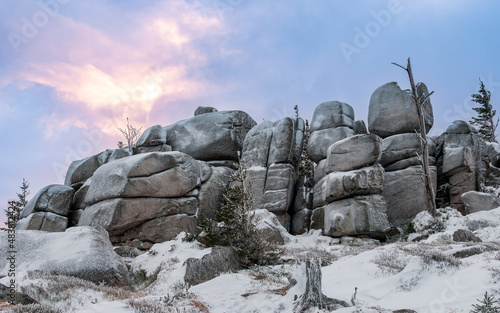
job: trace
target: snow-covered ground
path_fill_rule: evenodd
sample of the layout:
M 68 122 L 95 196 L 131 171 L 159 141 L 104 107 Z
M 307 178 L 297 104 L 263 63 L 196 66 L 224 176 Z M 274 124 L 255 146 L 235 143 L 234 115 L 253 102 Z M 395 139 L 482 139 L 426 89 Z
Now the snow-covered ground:
M 468 312 L 486 292 L 500 299 L 500 226 L 494 224 L 473 231 L 483 242 L 454 243 L 452 236 L 457 229 L 468 229 L 468 225 L 474 227 L 483 218 L 500 217 L 500 208 L 489 212 L 465 217 L 451 209 L 442 210 L 438 220 L 434 220 L 426 213 L 419 214 L 412 224 L 418 233 L 393 243 L 378 244 L 370 240 L 342 240 L 321 236 L 317 230 L 300 236 L 290 236 L 283 247 L 285 251 L 283 264 L 224 274 L 207 282 L 191 287 L 184 285 L 185 261 L 190 257 L 200 258 L 211 251 L 195 243 L 182 242 L 180 235 L 176 240 L 154 245 L 150 251 L 127 261 L 133 273 L 143 278 L 138 291 L 116 292 L 107 287 L 93 288 L 73 281 L 74 289 L 67 287 L 58 294 L 41 296 L 39 301 L 62 309 L 62 312 L 101 312 L 105 313 L 136 312 L 293 312 L 295 299 L 303 293 L 306 281 L 304 260 L 311 258 L 321 258 L 323 293 L 330 297 L 356 303 L 354 307 L 340 309 L 335 312 L 389 312 L 402 309 L 410 309 L 420 312 Z M 33 286 L 48 287 L 51 277 L 36 276 L 19 280 L 27 290 L 35 290 Z M 130 303 L 131 299 L 137 309 L 142 305 L 144 311 L 134 310 Z M 408 241 L 416 238 L 421 240 L 416 242 Z M 316 309 L 309 312 L 324 312 Z M 355 287 L 357 292 L 354 300 Z

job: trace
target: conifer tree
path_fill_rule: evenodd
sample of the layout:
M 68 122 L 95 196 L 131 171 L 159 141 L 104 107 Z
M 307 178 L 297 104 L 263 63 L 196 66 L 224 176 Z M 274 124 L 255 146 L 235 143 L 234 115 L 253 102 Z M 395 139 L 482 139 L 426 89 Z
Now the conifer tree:
M 201 227 L 203 231 L 198 237 L 199 241 L 207 246 L 231 246 L 236 249 L 244 266 L 250 267 L 255 264 L 264 265 L 271 264 L 277 261 L 281 253 L 275 244 L 263 240 L 260 232 L 255 225 L 253 221 L 253 197 L 251 180 L 249 182 L 246 168 L 240 164 L 239 167 L 229 179 L 229 185 L 223 185 L 222 193 L 223 195 L 223 201 L 217 211 L 215 220 L 209 219 L 204 221 Z
M 307 119 L 305 122 L 304 138 L 303 149 L 302 149 L 300 162 L 298 170 L 299 178 L 299 182 L 303 181 L 303 180 L 314 176 L 314 163 L 309 157 L 307 153 L 307 146 L 310 135 L 310 129 L 309 124 Z
M 499 122 L 498 118 L 495 124 L 494 117 L 496 112 L 490 103 L 491 96 L 491 92 L 485 89 L 484 82 L 480 79 L 480 88 L 478 92 L 472 95 L 472 101 L 481 105 L 479 107 L 473 108 L 477 113 L 479 117 L 472 117 L 471 124 L 479 127 L 478 130 L 484 140 L 490 142 L 497 142 L 495 132 Z
M 474 304 L 471 313 L 500 313 L 500 306 L 498 306 L 499 302 L 486 292 L 483 299 L 482 300 L 478 300 L 480 304 Z
M 5 214 L 6 214 L 7 220 L 5 223 L 5 228 L 0 229 L 6 231 L 9 229 L 14 229 L 16 226 L 20 216 L 21 211 L 23 210 L 27 203 L 27 197 L 30 193 L 29 188 L 29 183 L 23 177 L 23 181 L 20 187 L 21 191 L 20 193 L 17 193 L 18 200 L 14 200 L 8 201 L 8 208 L 4 210 Z

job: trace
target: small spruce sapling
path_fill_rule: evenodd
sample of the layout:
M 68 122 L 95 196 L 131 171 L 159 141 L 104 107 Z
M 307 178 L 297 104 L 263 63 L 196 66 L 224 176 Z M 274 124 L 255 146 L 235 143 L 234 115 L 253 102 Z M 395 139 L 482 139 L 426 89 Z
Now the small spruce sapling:
M 10 229 L 15 229 L 15 228 L 20 217 L 21 212 L 27 204 L 27 198 L 30 192 L 29 187 L 29 183 L 23 177 L 23 181 L 20 187 L 21 192 L 17 194 L 18 199 L 14 200 L 8 201 L 8 208 L 4 210 L 8 221 L 5 222 L 6 228 L 0 228 L 0 230 L 6 231 Z
M 481 304 L 474 304 L 471 313 L 500 313 L 500 308 L 499 303 L 498 301 L 494 299 L 494 297 L 485 292 L 484 297 L 482 300 L 476 300 Z

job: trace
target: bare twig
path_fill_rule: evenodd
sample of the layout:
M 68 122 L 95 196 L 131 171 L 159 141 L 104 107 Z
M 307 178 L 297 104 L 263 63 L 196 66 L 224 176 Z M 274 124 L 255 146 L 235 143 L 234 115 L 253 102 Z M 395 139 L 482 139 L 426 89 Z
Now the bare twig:
M 127 126 L 125 130 L 118 127 L 117 128 L 122 134 L 125 138 L 127 142 L 129 150 L 132 152 L 132 148 L 135 143 L 139 138 L 141 134 L 142 126 L 138 129 L 130 125 L 128 117 L 127 118 Z

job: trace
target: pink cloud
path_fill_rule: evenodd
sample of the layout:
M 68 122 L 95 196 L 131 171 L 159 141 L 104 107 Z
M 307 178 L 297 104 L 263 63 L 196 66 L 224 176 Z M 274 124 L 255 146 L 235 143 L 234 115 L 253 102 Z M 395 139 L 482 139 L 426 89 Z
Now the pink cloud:
M 45 136 L 49 137 L 57 131 L 66 130 L 71 126 L 82 128 L 98 127 L 101 131 L 109 135 L 117 135 L 116 126 L 121 125 L 127 116 L 131 119 L 131 123 L 143 125 L 149 121 L 149 115 L 160 98 L 163 106 L 181 99 L 196 97 L 208 89 L 210 84 L 200 75 L 192 75 L 202 66 L 206 65 L 212 56 L 196 49 L 194 42 L 200 39 L 215 38 L 224 34 L 224 26 L 215 16 L 204 16 L 183 0 L 162 2 L 147 12 L 132 13 L 123 23 L 132 23 L 135 27 L 125 36 L 96 28 L 61 15 L 54 18 L 50 25 L 39 34 L 20 55 L 20 67 L 11 77 L 11 81 L 22 79 L 18 83 L 19 88 L 27 83 L 39 83 L 53 88 L 64 109 L 40 118 L 40 122 L 45 125 Z

